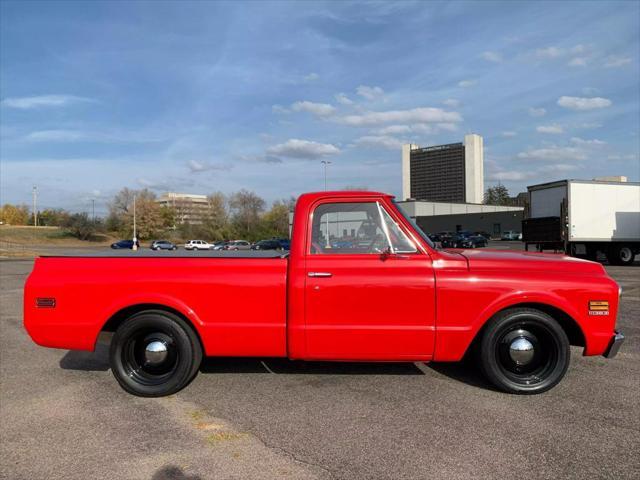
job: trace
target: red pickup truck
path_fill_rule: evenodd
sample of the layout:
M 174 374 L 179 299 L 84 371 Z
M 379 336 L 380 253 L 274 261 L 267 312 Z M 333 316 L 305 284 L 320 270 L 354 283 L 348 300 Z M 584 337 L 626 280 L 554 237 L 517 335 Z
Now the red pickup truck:
M 482 371 L 495 386 L 507 392 L 527 394 L 544 392 L 560 382 L 569 365 L 570 345 L 583 346 L 584 355 L 615 356 L 624 338 L 615 328 L 620 290 L 600 264 L 555 254 L 483 250 L 444 250 L 436 248 L 426 235 L 396 206 L 391 195 L 365 191 L 308 193 L 301 196 L 296 204 L 290 254 L 250 252 L 116 253 L 73 257 L 47 256 L 38 258 L 24 288 L 24 325 L 34 341 L 42 346 L 93 351 L 99 334 L 111 330 L 110 361 L 113 374 L 124 389 L 139 396 L 161 396 L 178 392 L 195 377 L 203 356 L 238 357 L 254 356 L 314 360 L 357 361 L 459 361 L 468 353 L 476 355 Z

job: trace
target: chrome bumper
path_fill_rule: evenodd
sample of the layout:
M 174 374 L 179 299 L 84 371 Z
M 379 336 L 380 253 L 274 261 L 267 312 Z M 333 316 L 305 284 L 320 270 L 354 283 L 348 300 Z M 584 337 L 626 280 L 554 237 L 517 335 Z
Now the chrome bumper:
M 614 336 L 612 338 L 606 351 L 603 356 L 609 359 L 615 357 L 624 341 L 625 337 L 621 332 L 616 331 Z

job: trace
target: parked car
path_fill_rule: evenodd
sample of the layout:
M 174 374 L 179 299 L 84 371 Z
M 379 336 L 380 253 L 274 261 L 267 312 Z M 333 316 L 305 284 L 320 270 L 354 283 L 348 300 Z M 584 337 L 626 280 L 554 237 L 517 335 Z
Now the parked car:
M 190 241 L 186 242 L 184 248 L 187 250 L 210 250 L 212 245 L 205 241 L 201 240 L 188 240 Z
M 473 233 L 475 234 L 473 235 L 480 236 L 481 236 L 488 240 L 492 239 L 491 238 L 491 234 L 487 232 L 483 231 L 477 231 Z
M 113 331 L 109 359 L 112 373 L 125 391 L 149 398 L 173 394 L 188 385 L 197 373 L 203 357 L 280 357 L 302 360 L 459 362 L 471 348 L 485 377 L 498 388 L 509 393 L 530 394 L 545 392 L 559 383 L 567 371 L 572 353 L 570 343 L 582 347 L 584 356 L 602 355 L 610 359 L 617 354 L 625 338 L 615 328 L 621 290 L 601 264 L 565 256 L 509 251 L 435 249 L 431 241 L 394 202 L 391 195 L 369 191 L 301 194 L 295 209 L 291 255 L 285 256 L 275 251 L 272 258 L 160 257 L 150 253 L 109 257 L 84 253 L 81 257 L 49 256 L 37 258 L 24 288 L 24 326 L 36 344 L 63 349 L 94 350 L 101 331 Z M 341 251 L 326 244 L 326 219 L 340 215 L 359 233 L 354 247 Z M 573 379 L 587 383 L 590 379 L 577 376 Z
M 262 240 L 257 242 L 251 246 L 251 250 L 283 250 L 281 243 L 277 240 Z
M 111 244 L 111 248 L 114 249 L 133 249 L 134 244 L 133 240 L 122 240 Z M 139 247 L 139 242 L 137 242 L 137 246 Z
M 468 231 L 459 231 L 452 235 L 446 236 L 441 239 L 441 246 L 444 248 L 464 248 L 460 246 L 462 241 L 467 238 L 468 238 L 474 235 Z
M 243 240 L 233 240 L 235 241 L 228 242 L 228 244 L 224 246 L 223 250 L 229 250 L 233 251 L 240 250 L 249 250 L 251 247 L 251 243 L 247 241 Z
M 157 240 L 151 243 L 151 250 L 176 250 L 178 249 L 177 245 L 176 245 L 169 241 L 163 240 Z
M 501 237 L 501 240 L 506 241 L 512 241 L 521 239 L 521 233 L 514 231 L 504 231 Z
M 473 235 L 468 237 L 463 237 L 459 239 L 456 245 L 456 248 L 478 248 L 487 247 L 488 243 L 487 239 L 483 236 L 479 235 Z
M 227 241 L 216 241 L 218 242 L 214 242 L 211 248 L 213 250 L 220 251 L 218 250 L 223 250 L 225 246 L 230 242 Z
M 279 242 L 283 250 L 290 250 L 290 239 L 286 238 L 276 238 L 275 240 Z

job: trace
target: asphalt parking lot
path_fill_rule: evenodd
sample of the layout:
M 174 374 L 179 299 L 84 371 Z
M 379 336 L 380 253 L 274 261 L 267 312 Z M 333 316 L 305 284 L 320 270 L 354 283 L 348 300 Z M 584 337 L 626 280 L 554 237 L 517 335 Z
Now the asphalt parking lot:
M 545 395 L 513 396 L 494 391 L 469 364 L 370 364 L 308 363 L 269 359 L 207 359 L 195 381 L 179 394 L 163 399 L 142 399 L 128 395 L 119 388 L 108 369 L 106 337 L 94 353 L 46 349 L 32 343 L 22 327 L 22 285 L 33 264 L 28 260 L 0 261 L 0 479 L 50 479 L 125 478 L 129 479 L 324 478 L 346 479 L 451 478 L 640 478 L 640 266 L 606 268 L 624 289 L 618 326 L 628 337 L 618 357 L 609 361 L 601 357 L 581 357 L 581 350 L 574 347 L 571 366 L 563 382 Z

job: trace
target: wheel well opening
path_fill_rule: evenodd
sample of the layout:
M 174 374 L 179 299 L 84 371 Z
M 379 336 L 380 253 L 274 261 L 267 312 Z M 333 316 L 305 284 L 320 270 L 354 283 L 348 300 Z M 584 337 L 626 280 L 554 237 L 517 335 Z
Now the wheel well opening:
M 565 312 L 557 308 L 547 304 L 535 303 L 522 303 L 511 305 L 497 312 L 494 316 L 506 310 L 514 308 L 532 308 L 544 312 L 556 320 L 564 331 L 569 339 L 570 345 L 585 347 L 586 344 L 583 332 L 575 320 Z M 476 350 L 483 333 L 489 322 L 488 320 L 478 332 L 466 352 L 465 356 L 469 355 Z
M 189 319 L 179 311 L 165 305 L 148 303 L 150 304 L 140 304 L 134 305 L 124 308 L 117 312 L 109 318 L 102 328 L 100 332 L 115 332 L 120 325 L 128 318 L 135 314 L 148 310 L 159 310 L 174 314 L 184 320 L 189 327 L 193 330 L 201 344 L 204 347 L 198 331 Z

